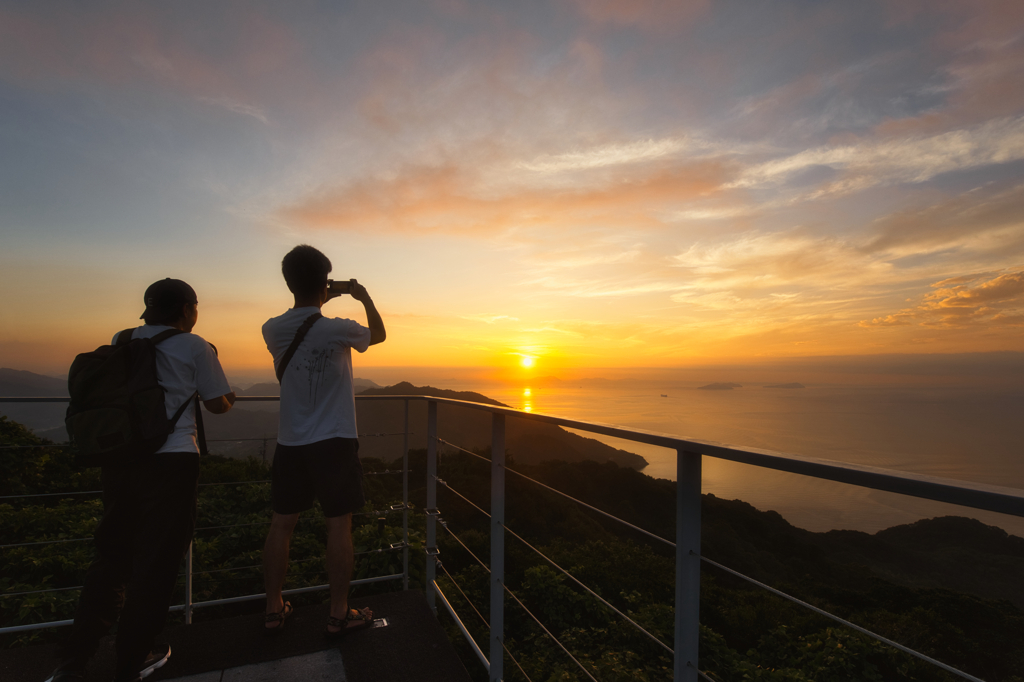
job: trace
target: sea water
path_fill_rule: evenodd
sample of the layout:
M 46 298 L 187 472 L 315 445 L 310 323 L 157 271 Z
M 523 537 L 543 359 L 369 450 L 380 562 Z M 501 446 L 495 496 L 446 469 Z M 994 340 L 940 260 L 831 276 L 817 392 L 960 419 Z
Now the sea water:
M 702 381 L 538 381 L 502 382 L 451 377 L 431 384 L 440 388 L 475 391 L 525 412 L 552 414 L 578 420 L 613 424 L 694 439 L 767 449 L 785 453 L 1024 490 L 1024 389 L 1015 387 L 953 386 L 903 386 L 860 384 L 806 384 L 804 388 L 773 388 L 749 383 L 730 390 L 701 390 Z M 849 529 L 871 532 L 925 518 L 949 515 L 969 516 L 1024 537 L 1024 519 L 986 512 L 746 465 L 704 456 L 702 491 L 729 499 L 741 499 L 763 510 L 775 510 L 796 526 L 815 531 Z M 578 431 L 613 446 L 642 455 L 650 463 L 643 472 L 657 478 L 676 479 L 676 456 L 673 450 Z

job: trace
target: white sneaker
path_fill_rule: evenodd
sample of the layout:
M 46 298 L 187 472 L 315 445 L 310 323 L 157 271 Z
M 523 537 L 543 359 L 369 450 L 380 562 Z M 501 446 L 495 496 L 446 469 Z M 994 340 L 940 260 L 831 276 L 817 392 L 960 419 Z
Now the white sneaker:
M 168 645 L 158 646 L 158 647 L 149 653 L 142 665 L 139 675 L 140 679 L 145 678 L 161 667 L 166 664 L 171 654 L 171 647 Z

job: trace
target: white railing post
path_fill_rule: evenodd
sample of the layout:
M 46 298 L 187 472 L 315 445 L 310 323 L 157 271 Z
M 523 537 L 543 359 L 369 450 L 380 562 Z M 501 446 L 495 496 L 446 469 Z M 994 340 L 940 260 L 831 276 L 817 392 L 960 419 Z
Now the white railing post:
M 701 455 L 679 449 L 677 455 L 676 569 L 674 664 L 674 681 L 679 682 L 696 682 L 698 677 L 701 513 Z
M 403 470 L 402 478 L 403 486 L 403 590 L 409 590 L 409 537 L 408 532 L 409 510 L 408 480 L 409 466 L 408 456 L 409 450 L 409 402 L 408 398 L 404 402 L 404 430 L 402 466 Z
M 426 505 L 426 576 L 425 587 L 428 604 L 436 617 L 436 595 L 434 587 L 434 582 L 436 578 L 436 567 L 435 562 L 437 554 L 436 539 L 436 520 L 438 515 L 437 504 L 437 422 L 438 403 L 434 401 L 428 401 L 428 436 L 426 484 L 427 488 Z
M 490 576 L 490 631 L 489 654 L 489 682 L 501 682 L 503 674 L 504 576 L 504 561 L 505 549 L 504 538 L 505 484 L 505 416 L 501 414 L 492 414 L 491 476 L 491 509 L 490 532 L 491 537 Z
M 193 573 L 193 549 L 194 543 L 190 542 L 185 555 L 185 591 L 184 608 L 185 624 L 189 626 L 192 622 L 192 615 L 193 593 L 192 587 Z

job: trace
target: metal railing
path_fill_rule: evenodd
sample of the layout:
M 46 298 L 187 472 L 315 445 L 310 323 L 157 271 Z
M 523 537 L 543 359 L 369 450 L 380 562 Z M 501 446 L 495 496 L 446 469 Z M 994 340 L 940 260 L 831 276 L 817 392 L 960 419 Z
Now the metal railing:
M 713 561 L 701 554 L 701 477 L 704 456 L 977 509 L 1024 517 L 1024 491 L 786 454 L 757 448 L 744 448 L 647 431 L 526 412 L 499 406 L 425 396 L 357 396 L 358 400 L 404 400 L 405 418 L 403 457 L 403 574 L 365 579 L 352 584 L 401 579 L 408 588 L 408 500 L 409 406 L 411 401 L 427 402 L 426 541 L 426 599 L 436 615 L 438 596 L 494 682 L 504 679 L 504 657 L 506 653 L 525 677 L 526 673 L 504 643 L 505 593 L 541 627 L 590 680 L 595 678 L 505 584 L 505 532 L 518 540 L 673 656 L 674 680 L 711 679 L 698 668 L 700 569 L 702 561 L 970 681 L 983 682 L 975 677 L 869 631 Z M 531 482 L 675 549 L 675 618 L 672 647 L 659 640 L 505 525 L 506 472 Z M 505 466 L 506 420 L 509 416 L 676 450 L 676 534 L 674 542 L 636 526 Z M 469 551 L 441 517 L 436 503 L 439 484 L 489 517 L 490 533 L 489 564 L 469 552 L 489 573 L 489 620 L 474 606 L 440 561 L 437 543 L 438 525 Z M 490 512 L 486 511 L 437 476 L 438 454 L 443 445 L 488 461 L 490 472 Z M 450 405 L 491 413 L 491 458 L 486 458 L 438 437 L 438 404 Z M 486 655 L 436 581 L 439 567 L 489 630 Z M 265 595 L 246 595 L 224 599 L 178 605 L 171 610 L 185 610 L 187 622 L 194 608 L 259 599 Z M 66 398 L 13 399 L 0 397 L 0 402 L 66 402 Z M 0 633 L 67 624 L 72 621 L 0 629 Z M 328 586 L 315 586 L 286 591 L 290 594 L 324 589 Z M 276 397 L 239 397 L 240 401 L 275 401 Z
M 653 432 L 574 420 L 495 406 L 441 398 L 419 398 L 427 401 L 427 579 L 427 601 L 436 613 L 437 596 L 453 618 L 482 664 L 488 669 L 491 682 L 504 678 L 504 652 L 525 675 L 504 644 L 504 610 L 506 593 L 548 634 L 588 679 L 596 679 L 504 583 L 505 533 L 520 541 L 580 587 L 673 656 L 673 680 L 710 679 L 698 667 L 700 564 L 705 562 L 917 658 L 973 682 L 983 682 L 976 677 L 874 633 L 710 560 L 701 554 L 701 495 L 702 457 L 709 456 L 761 467 L 972 508 L 1024 517 L 1024 491 L 785 454 L 762 449 L 737 447 Z M 504 519 L 506 471 L 675 549 L 675 618 L 672 648 L 659 640 L 505 525 Z M 636 526 L 505 466 L 506 417 L 510 416 L 676 450 L 676 536 L 674 542 Z M 479 455 L 438 437 L 438 404 L 455 405 L 492 414 L 490 513 L 437 477 L 439 446 L 451 447 L 473 456 Z M 475 641 L 436 581 L 436 570 L 439 566 L 482 621 L 484 617 L 439 561 L 437 546 L 438 522 L 489 574 L 489 613 L 487 654 Z M 490 518 L 490 564 L 473 554 L 441 518 L 437 505 L 437 485 L 447 489 Z
M 401 469 L 367 472 L 363 475 L 402 474 L 403 490 L 402 503 L 382 510 L 355 513 L 354 516 L 377 516 L 401 511 L 403 516 L 402 527 L 402 541 L 388 548 L 356 553 L 357 556 L 401 550 L 403 571 L 399 573 L 352 580 L 351 585 L 402 580 L 403 589 L 409 588 L 409 510 L 408 493 L 409 409 L 408 400 L 405 400 L 404 431 L 386 434 L 360 434 L 360 436 L 392 436 L 403 435 L 403 465 Z M 266 594 L 252 594 L 197 602 L 193 600 L 193 578 L 200 575 L 257 568 L 262 566 L 233 567 L 208 571 L 193 571 L 193 542 L 187 549 L 184 561 L 185 570 L 178 576 L 185 578 L 184 603 L 171 606 L 169 612 L 184 612 L 185 624 L 192 624 L 192 614 L 196 609 L 264 599 Z M 4 627 L 0 628 L 0 635 L 72 625 L 73 619 Z M 0 502 L 7 500 L 61 497 L 102 494 L 102 490 L 92 490 L 28 495 L 13 495 L 0 497 Z M 0 549 L 92 541 L 92 537 L 3 544 Z M 68 402 L 68 398 L 18 398 L 0 397 L 0 403 L 51 403 Z M 0 598 L 82 589 L 76 586 L 0 594 Z M 221 530 L 271 524 L 269 519 L 264 522 L 198 527 L 194 531 Z M 285 596 L 330 589 L 329 584 L 283 590 Z M 269 479 L 268 480 L 199 483 L 200 487 L 270 483 Z M 262 402 L 279 401 L 277 396 L 238 396 L 236 402 Z M 67 447 L 59 444 L 50 446 L 7 446 L 12 448 Z M 207 442 L 233 442 L 246 439 L 211 439 Z

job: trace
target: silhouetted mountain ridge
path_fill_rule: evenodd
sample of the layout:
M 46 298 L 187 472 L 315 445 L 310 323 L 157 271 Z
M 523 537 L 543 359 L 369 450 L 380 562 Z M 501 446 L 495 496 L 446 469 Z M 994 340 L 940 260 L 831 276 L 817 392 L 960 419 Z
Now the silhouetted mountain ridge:
M 67 380 L 38 374 L 29 371 L 6 368 L 0 368 L 0 396 L 11 397 L 68 397 Z
M 609 446 L 597 440 L 572 433 L 558 426 L 509 417 L 506 423 L 506 449 L 518 462 L 533 463 L 551 460 L 613 462 L 621 466 L 639 470 L 648 464 L 640 455 Z M 234 409 L 223 415 L 209 416 L 204 421 L 211 452 L 234 458 L 251 456 L 271 459 L 278 428 L 276 403 L 254 403 L 251 409 Z M 401 455 L 404 427 L 404 402 L 364 400 L 357 403 L 357 423 L 360 436 L 360 456 L 389 460 Z M 439 436 L 469 450 L 490 448 L 491 443 L 491 420 L 489 414 L 481 410 L 441 403 L 438 410 Z M 508 407 L 480 393 L 414 386 L 407 381 L 389 387 L 367 388 L 358 394 L 365 396 L 411 395 L 443 398 Z M 410 448 L 425 448 L 427 408 L 425 400 L 410 401 Z M 254 395 L 274 395 L 270 392 L 277 384 L 257 384 L 245 392 Z M 60 427 L 39 434 L 59 442 L 66 441 L 66 435 Z
M 509 406 L 475 392 L 467 391 L 457 391 L 446 389 L 440 389 L 429 386 L 419 387 L 415 386 L 409 382 L 401 382 L 392 386 L 380 388 L 368 388 L 357 393 L 361 395 L 410 395 L 427 396 L 482 403 L 505 407 Z
M 577 462 L 589 460 L 598 462 L 611 461 L 620 466 L 640 470 L 648 464 L 640 455 L 609 446 L 597 440 L 572 433 L 558 426 L 509 417 L 506 421 L 506 449 L 518 462 L 529 463 L 554 460 Z M 473 408 L 441 403 L 438 407 L 438 435 L 443 439 L 469 450 L 490 448 L 491 443 L 491 414 Z M 393 432 L 395 424 L 401 424 L 404 406 L 398 401 L 363 401 L 358 404 L 357 412 L 360 434 Z M 508 406 L 478 393 L 416 386 L 407 381 L 384 388 L 364 390 L 360 395 L 418 395 L 474 402 L 504 407 Z M 426 448 L 426 434 L 421 431 L 426 425 L 427 406 L 425 401 L 410 401 L 410 428 L 417 431 L 410 436 L 410 448 Z M 389 459 L 394 457 L 394 443 L 383 437 L 361 439 L 359 454 Z

